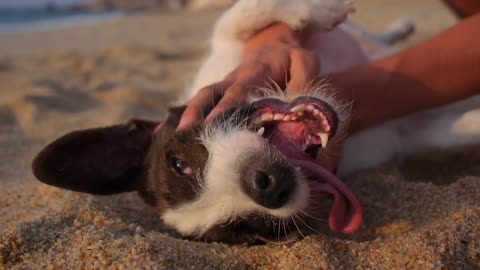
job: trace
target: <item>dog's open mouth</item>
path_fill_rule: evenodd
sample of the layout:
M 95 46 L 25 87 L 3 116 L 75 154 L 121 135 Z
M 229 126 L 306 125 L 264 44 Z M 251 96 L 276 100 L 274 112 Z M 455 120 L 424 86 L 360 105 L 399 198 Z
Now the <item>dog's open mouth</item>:
M 327 194 L 333 196 L 333 205 L 330 211 L 329 224 L 332 230 L 336 232 L 352 233 L 359 229 L 362 222 L 362 211 L 359 201 L 346 185 L 335 175 L 321 166 L 316 161 L 317 154 L 322 148 L 326 148 L 330 139 L 335 136 L 339 125 L 339 121 L 336 113 L 326 102 L 312 97 L 299 97 L 289 104 L 277 99 L 266 98 L 253 103 L 249 117 L 249 126 L 286 156 L 292 164 L 301 168 L 308 177 L 312 197 L 321 194 Z
M 258 130 L 259 134 L 270 140 L 283 152 L 290 152 L 289 158 L 302 158 L 306 154 L 315 159 L 320 147 L 326 148 L 329 139 L 335 135 L 338 125 L 338 118 L 335 112 L 327 103 L 315 98 L 300 97 L 296 99 L 291 103 L 286 103 L 277 99 L 263 99 L 252 104 L 251 125 Z

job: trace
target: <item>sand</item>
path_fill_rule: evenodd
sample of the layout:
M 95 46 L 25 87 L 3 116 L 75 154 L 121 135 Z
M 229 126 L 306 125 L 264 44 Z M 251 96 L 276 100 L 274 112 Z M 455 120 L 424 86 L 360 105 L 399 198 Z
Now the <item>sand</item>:
M 131 116 L 157 118 L 163 118 L 167 102 L 189 81 L 202 56 L 211 27 L 217 13 L 208 12 L 197 14 L 157 14 L 137 15 L 115 21 L 37 33 L 19 33 L 0 37 L 0 269 L 316 269 L 480 269 L 480 146 L 450 151 L 432 151 L 407 160 L 392 162 L 379 168 L 360 172 L 346 179 L 347 183 L 359 197 L 365 209 L 365 223 L 359 232 L 351 237 L 313 236 L 289 245 L 234 246 L 187 241 L 180 238 L 162 224 L 152 211 L 133 193 L 104 197 L 66 191 L 44 185 L 34 179 L 30 171 L 30 159 L 45 143 L 70 130 L 121 122 Z M 418 24 L 418 31 L 413 38 L 398 47 L 403 48 L 416 44 L 455 23 L 455 18 L 436 0 L 404 1 L 362 0 L 354 19 L 378 30 L 384 28 L 395 16 L 410 15 Z

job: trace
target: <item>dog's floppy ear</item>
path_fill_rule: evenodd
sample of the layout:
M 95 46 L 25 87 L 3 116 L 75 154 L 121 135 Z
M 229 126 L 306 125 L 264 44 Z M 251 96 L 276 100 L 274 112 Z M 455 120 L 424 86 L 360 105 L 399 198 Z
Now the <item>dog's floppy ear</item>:
M 144 159 L 152 140 L 152 135 L 159 122 L 133 119 L 125 124 L 106 127 L 75 131 L 67 134 L 48 145 L 35 157 L 32 166 L 34 175 L 42 182 L 51 185 L 75 191 L 97 194 L 111 194 L 135 190 L 140 183 L 139 175 L 141 174 Z

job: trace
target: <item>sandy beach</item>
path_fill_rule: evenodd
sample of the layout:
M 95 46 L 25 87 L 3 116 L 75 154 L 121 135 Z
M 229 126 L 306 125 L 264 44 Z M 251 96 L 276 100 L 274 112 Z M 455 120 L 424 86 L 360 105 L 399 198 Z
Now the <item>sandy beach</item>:
M 0 269 L 310 269 L 480 269 L 480 146 L 448 151 L 434 151 L 352 175 L 345 180 L 362 202 L 366 219 L 360 231 L 350 237 L 313 236 L 289 245 L 230 246 L 225 244 L 194 242 L 181 239 L 163 224 L 135 193 L 104 197 L 71 192 L 44 185 L 34 179 L 30 167 L 31 159 L 46 143 L 68 131 L 122 122 L 132 116 L 158 119 L 164 117 L 166 105 L 191 79 L 207 47 L 209 34 L 219 11 L 196 13 L 151 13 L 130 16 L 104 22 L 39 32 L 14 33 L 0 36 Z M 408 40 L 398 45 L 398 49 L 404 49 L 419 43 L 454 24 L 457 20 L 439 0 L 412 1 L 361 0 L 357 5 L 358 11 L 351 19 L 379 32 L 396 18 L 408 16 L 417 23 L 417 32 Z

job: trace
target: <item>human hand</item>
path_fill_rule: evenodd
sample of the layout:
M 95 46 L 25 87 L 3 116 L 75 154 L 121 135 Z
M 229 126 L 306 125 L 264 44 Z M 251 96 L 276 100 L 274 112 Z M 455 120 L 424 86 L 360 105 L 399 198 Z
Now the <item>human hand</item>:
M 223 80 L 203 88 L 190 100 L 179 124 L 178 129 L 183 130 L 202 120 L 202 112 L 208 107 L 214 105 L 214 107 L 206 117 L 205 121 L 209 121 L 219 114 L 231 108 L 245 103 L 251 93 L 260 87 L 268 86 L 273 83 L 278 84 L 282 89 L 303 90 L 319 73 L 320 65 L 317 56 L 312 52 L 302 48 L 302 43 L 310 31 L 296 32 L 282 24 L 275 24 L 259 32 L 248 41 L 245 47 L 241 64 Z

